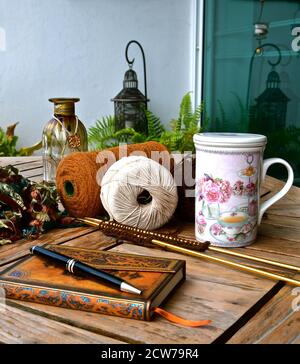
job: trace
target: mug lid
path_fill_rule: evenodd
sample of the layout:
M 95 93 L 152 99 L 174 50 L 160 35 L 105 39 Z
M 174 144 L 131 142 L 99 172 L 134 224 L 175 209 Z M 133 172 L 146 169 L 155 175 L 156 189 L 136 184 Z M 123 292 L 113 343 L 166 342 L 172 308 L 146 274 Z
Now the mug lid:
M 236 147 L 259 147 L 264 146 L 267 142 L 267 137 L 263 135 L 257 134 L 244 133 L 210 132 L 194 134 L 193 138 L 195 145 L 216 146 L 231 147 L 235 148 Z

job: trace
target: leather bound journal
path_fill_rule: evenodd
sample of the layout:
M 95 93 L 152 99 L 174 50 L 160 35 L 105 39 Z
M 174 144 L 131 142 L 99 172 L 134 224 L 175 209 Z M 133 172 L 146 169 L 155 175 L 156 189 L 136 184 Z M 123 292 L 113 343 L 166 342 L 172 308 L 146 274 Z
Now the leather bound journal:
M 97 281 L 73 275 L 54 263 L 37 256 L 30 256 L 25 258 L 3 271 L 0 275 L 0 284 L 5 290 L 7 298 L 22 300 L 68 308 L 88 311 L 147 321 L 151 320 L 155 308 L 161 304 L 180 282 L 185 280 L 185 261 L 121 253 L 117 252 L 92 250 L 67 246 L 47 245 L 46 248 L 79 260 L 99 269 L 106 270 L 120 277 L 134 286 L 142 290 L 142 295 L 136 295 L 123 292 Z

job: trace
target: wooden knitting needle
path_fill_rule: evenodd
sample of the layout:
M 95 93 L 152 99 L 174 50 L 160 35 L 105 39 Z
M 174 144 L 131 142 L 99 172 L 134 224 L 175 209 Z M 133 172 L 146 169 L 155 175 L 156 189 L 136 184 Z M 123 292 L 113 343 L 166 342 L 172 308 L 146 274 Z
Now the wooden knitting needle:
M 255 268 L 242 264 L 227 260 L 200 252 L 181 247 L 155 239 L 152 239 L 151 242 L 155 245 L 165 248 L 171 251 L 179 252 L 185 254 L 197 257 L 204 258 L 216 262 L 231 266 L 232 267 L 237 268 L 244 271 L 253 273 L 269 278 L 289 283 L 293 285 L 300 286 L 300 281 L 277 274 L 267 272 L 263 270 Z M 86 218 L 82 219 L 77 217 L 77 220 L 85 223 L 91 226 L 99 227 L 99 222 L 103 222 L 109 225 L 111 223 L 108 221 Z M 119 224 L 115 223 L 113 224 L 116 226 Z
M 237 252 L 231 249 L 227 249 L 213 246 L 208 246 L 207 250 L 208 250 L 229 255 L 237 257 L 254 261 L 267 264 L 286 269 L 293 270 L 299 272 L 300 272 L 300 267 L 298 266 L 293 265 L 271 260 L 242 253 Z M 85 219 L 80 219 L 83 220 L 88 220 L 95 223 L 98 224 L 93 226 L 98 226 L 99 222 L 104 220 L 101 220 L 93 218 L 86 217 Z M 158 238 L 163 236 L 165 234 L 160 234 L 155 232 L 151 232 L 151 235 Z M 172 237 L 174 238 L 172 239 L 176 244 L 176 237 Z M 156 241 L 160 241 L 159 239 Z M 190 239 L 185 239 L 188 240 Z

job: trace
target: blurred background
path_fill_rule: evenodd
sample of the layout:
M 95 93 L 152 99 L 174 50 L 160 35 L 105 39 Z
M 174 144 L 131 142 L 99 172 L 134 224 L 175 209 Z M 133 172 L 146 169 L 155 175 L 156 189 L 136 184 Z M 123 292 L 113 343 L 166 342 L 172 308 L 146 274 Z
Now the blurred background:
M 206 130 L 215 131 L 250 132 L 268 135 L 268 141 L 265 157 L 282 157 L 290 162 L 295 172 L 295 185 L 300 184 L 300 0 L 51 0 L 0 0 L 0 128 L 17 122 L 18 147 L 27 146 L 40 140 L 43 127 L 52 115 L 53 105 L 48 102 L 49 97 L 80 97 L 81 101 L 76 106 L 77 114 L 89 129 L 100 117 L 114 114 L 112 99 L 122 88 L 124 74 L 128 67 L 125 57 L 125 46 L 133 38 L 141 43 L 145 52 L 147 69 L 149 108 L 168 129 L 171 119 L 178 117 L 179 106 L 183 96 L 190 91 L 194 108 L 204 100 L 202 124 Z M 128 54 L 136 59 L 133 68 L 137 72 L 140 90 L 144 92 L 142 58 L 139 48 L 132 44 Z M 270 174 L 282 179 L 286 177 L 284 168 L 272 165 Z
M 193 9 L 195 2 L 190 0 L 25 0 L 0 0 L 0 126 L 4 127 L 17 121 L 21 122 L 14 131 L 19 135 L 18 146 L 28 146 L 41 139 L 42 129 L 53 113 L 53 105 L 48 102 L 49 97 L 80 97 L 81 101 L 76 106 L 77 115 L 88 127 L 102 116 L 114 114 L 113 104 L 110 100 L 122 89 L 124 74 L 128 67 L 125 57 L 125 47 L 130 40 L 135 39 L 141 43 L 145 51 L 148 82 L 149 108 L 167 124 L 178 112 L 178 108 L 183 94 L 193 89 L 192 62 L 193 32 Z M 144 92 L 143 79 L 142 58 L 139 49 L 133 45 L 129 52 L 130 57 L 135 57 L 134 68 L 138 75 L 139 89 Z
M 300 185 L 300 26 L 300 0 L 209 0 L 205 2 L 204 27 L 204 67 L 203 98 L 206 104 L 207 121 L 208 129 L 213 131 L 250 132 L 267 135 L 268 141 L 265 157 L 281 157 L 289 161 L 295 171 L 295 184 Z M 267 173 L 283 179 L 287 174 L 281 165 L 273 165 Z

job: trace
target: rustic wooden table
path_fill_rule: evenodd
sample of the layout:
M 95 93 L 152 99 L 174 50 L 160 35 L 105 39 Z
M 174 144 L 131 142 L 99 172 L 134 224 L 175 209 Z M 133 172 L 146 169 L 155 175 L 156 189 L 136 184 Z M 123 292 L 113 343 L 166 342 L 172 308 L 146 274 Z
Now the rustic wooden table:
M 173 343 L 189 344 L 194 343 L 300 343 L 300 289 L 280 282 L 270 280 L 207 261 L 155 249 L 144 248 L 128 244 L 117 244 L 115 239 L 104 236 L 101 232 L 89 227 L 57 229 L 45 234 L 35 241 L 22 240 L 15 243 L 0 247 L 0 266 L 1 270 L 27 254 L 31 246 L 48 242 L 55 244 L 63 244 L 94 249 L 101 249 L 186 259 L 187 263 L 187 280 L 165 304 L 164 308 L 190 319 L 212 319 L 212 325 L 202 328 L 189 328 L 170 323 L 158 316 L 151 322 L 144 322 L 18 301 L 8 300 L 5 312 L 0 314 L 0 342 L 7 343 Z M 260 228 L 258 241 L 249 247 L 235 250 L 258 256 L 293 264 L 300 265 L 300 189 L 293 186 L 289 193 L 268 211 Z M 42 180 L 42 163 L 40 157 L 0 158 L 0 165 L 12 164 L 19 168 L 21 174 L 33 180 Z M 261 193 L 269 192 L 268 198 L 283 185 L 280 181 L 267 176 Z M 180 236 L 194 238 L 194 224 L 183 224 L 175 228 Z M 286 271 L 252 263 L 251 265 L 286 275 Z

